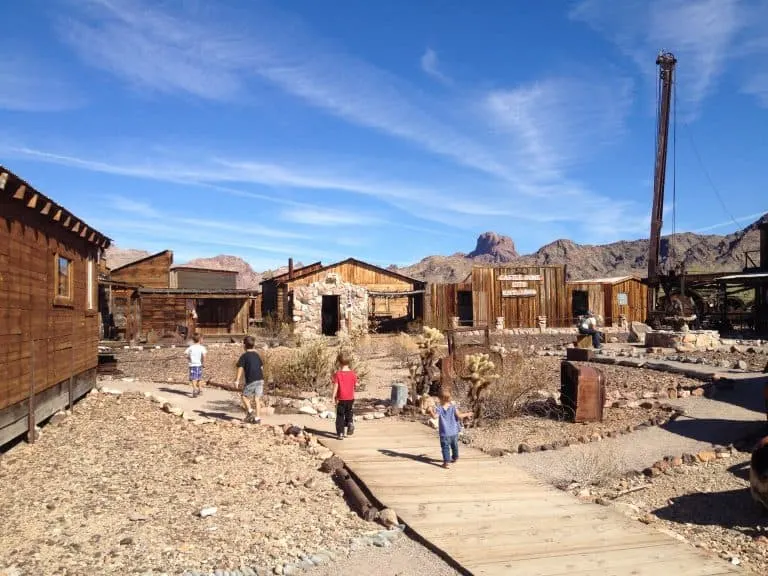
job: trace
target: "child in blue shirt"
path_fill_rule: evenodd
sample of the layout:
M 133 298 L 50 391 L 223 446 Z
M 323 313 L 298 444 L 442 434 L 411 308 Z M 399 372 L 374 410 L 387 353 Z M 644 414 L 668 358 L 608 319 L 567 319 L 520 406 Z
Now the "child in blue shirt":
M 443 467 L 448 469 L 451 463 L 455 463 L 458 459 L 458 437 L 461 419 L 471 417 L 471 412 L 460 413 L 452 399 L 451 391 L 446 388 L 442 388 L 439 397 L 439 403 L 429 408 L 430 413 L 433 418 L 438 418 L 438 427 L 443 458 Z

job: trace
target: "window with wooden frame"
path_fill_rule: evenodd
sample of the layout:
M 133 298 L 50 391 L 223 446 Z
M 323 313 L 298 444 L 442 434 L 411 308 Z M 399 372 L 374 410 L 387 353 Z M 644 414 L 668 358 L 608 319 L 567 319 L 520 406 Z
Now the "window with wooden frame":
M 73 302 L 73 290 L 74 286 L 73 281 L 73 261 L 57 253 L 55 259 L 54 281 L 55 283 L 55 304 L 71 305 Z

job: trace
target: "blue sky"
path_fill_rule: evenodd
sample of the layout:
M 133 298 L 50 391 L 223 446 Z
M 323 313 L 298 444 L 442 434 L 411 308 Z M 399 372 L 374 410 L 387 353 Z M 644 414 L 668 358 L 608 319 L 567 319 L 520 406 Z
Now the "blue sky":
M 672 173 L 668 179 L 666 232 L 686 230 L 728 233 L 768 212 L 768 143 L 768 5 L 761 1 L 715 0 L 442 1 L 190 0 L 26 0 L 3 12 L 4 34 L 0 42 L 0 161 L 126 248 L 173 249 L 178 261 L 224 253 L 242 256 L 257 269 L 276 268 L 291 256 L 304 262 L 358 257 L 382 265 L 411 263 L 426 255 L 472 250 L 476 234 L 490 229 L 511 236 L 523 254 L 560 237 L 592 244 L 647 236 L 652 186 L 656 88 L 655 56 L 662 47 L 678 56 L 675 210 L 671 211 Z

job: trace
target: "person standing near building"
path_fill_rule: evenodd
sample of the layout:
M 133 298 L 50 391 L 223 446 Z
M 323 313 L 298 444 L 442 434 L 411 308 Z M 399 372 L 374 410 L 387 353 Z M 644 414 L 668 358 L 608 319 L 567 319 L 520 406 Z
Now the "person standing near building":
M 188 359 L 189 375 L 189 380 L 192 387 L 192 398 L 196 397 L 202 394 L 202 385 L 204 361 L 207 354 L 207 349 L 201 344 L 202 338 L 201 334 L 195 332 L 192 338 L 193 342 L 185 351 L 185 355 Z
M 261 422 L 261 399 L 264 385 L 263 364 L 262 358 L 255 349 L 255 338 L 249 335 L 244 338 L 244 344 L 245 352 L 241 355 L 236 364 L 237 370 L 235 380 L 235 386 L 239 388 L 241 379 L 243 383 L 243 388 L 241 394 L 241 402 L 246 411 L 245 422 L 257 424 Z M 253 406 L 250 400 L 253 399 Z
M 581 319 L 578 330 L 580 334 L 592 336 L 592 344 L 593 348 L 597 349 L 601 348 L 601 335 L 597 328 L 597 321 L 593 311 L 588 311 L 586 315 Z

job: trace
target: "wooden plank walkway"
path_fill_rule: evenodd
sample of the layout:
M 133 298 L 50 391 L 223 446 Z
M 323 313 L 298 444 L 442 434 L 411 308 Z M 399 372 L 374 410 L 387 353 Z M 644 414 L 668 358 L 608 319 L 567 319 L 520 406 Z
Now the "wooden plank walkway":
M 691 576 L 742 574 L 747 572 L 712 557 L 604 506 L 580 502 L 571 495 L 538 481 L 506 460 L 495 459 L 461 444 L 459 462 L 447 471 L 439 466 L 441 459 L 437 433 L 420 424 L 388 420 L 373 422 L 360 422 L 354 436 L 342 441 L 320 437 L 321 442 L 340 457 L 380 504 L 393 509 L 411 530 L 474 575 L 566 576 L 638 576 L 668 574 Z

